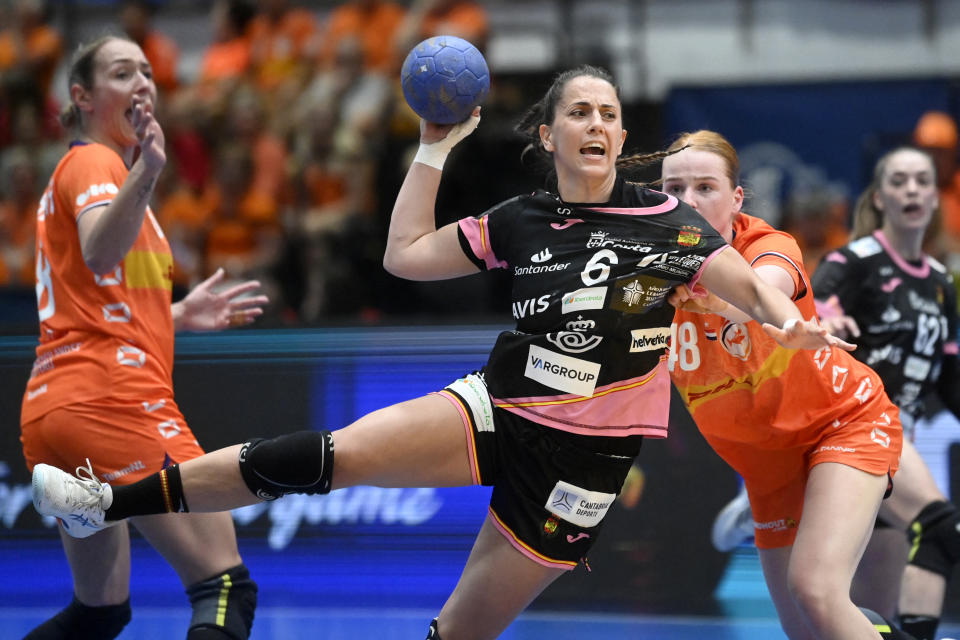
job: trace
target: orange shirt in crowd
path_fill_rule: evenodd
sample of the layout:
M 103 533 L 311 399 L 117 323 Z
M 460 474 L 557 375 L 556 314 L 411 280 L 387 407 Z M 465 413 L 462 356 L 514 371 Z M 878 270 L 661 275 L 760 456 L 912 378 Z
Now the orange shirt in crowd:
M 23 207 L 17 207 L 13 202 L 0 200 L 0 240 L 6 240 L 0 243 L 0 285 L 19 285 L 26 286 L 34 284 L 34 244 L 38 201 L 34 200 Z
M 178 85 L 178 78 L 179 48 L 172 39 L 157 31 L 150 31 L 140 45 L 145 56 L 150 63 L 153 72 L 155 84 L 159 90 L 167 92 L 175 90 Z
M 333 65 L 340 42 L 345 38 L 356 37 L 360 42 L 364 58 L 364 68 L 368 70 L 389 71 L 394 63 L 394 37 L 406 14 L 405 9 L 396 3 L 388 1 L 375 2 L 369 9 L 350 4 L 341 5 L 333 10 L 330 14 L 322 42 L 320 61 L 322 67 L 327 68 Z
M 479 4 L 471 2 L 457 2 L 444 9 L 432 11 L 425 16 L 422 24 L 421 33 L 423 38 L 439 35 L 452 35 L 465 39 L 481 49 L 485 46 L 489 33 L 488 15 L 486 10 Z
M 294 8 L 287 11 L 278 21 L 273 21 L 268 15 L 257 15 L 250 23 L 249 30 L 251 63 L 256 82 L 262 89 L 271 89 L 296 76 L 306 68 L 309 60 L 316 54 L 311 49 L 318 29 L 316 20 L 313 14 L 305 9 Z
M 10 70 L 16 66 L 28 64 L 34 67 L 38 85 L 46 96 L 49 92 L 56 67 L 62 55 L 62 38 L 56 30 L 45 24 L 34 25 L 26 34 L 17 34 L 10 28 L 0 31 L 0 71 Z M 22 37 L 23 48 L 18 43 Z

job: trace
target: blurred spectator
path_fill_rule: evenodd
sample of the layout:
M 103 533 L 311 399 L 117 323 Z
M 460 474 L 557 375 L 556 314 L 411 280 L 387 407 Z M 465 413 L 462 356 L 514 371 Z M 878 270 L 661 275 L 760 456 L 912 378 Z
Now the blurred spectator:
M 795 238 L 801 250 L 804 260 L 804 267 L 810 274 L 814 271 L 825 254 L 846 244 L 850 239 L 849 222 L 849 204 L 845 195 L 826 189 L 818 189 L 805 193 L 793 193 L 785 206 L 783 228 Z
M 484 53 L 489 37 L 489 23 L 488 12 L 480 3 L 467 0 L 413 0 L 396 44 L 401 56 L 405 56 L 409 49 L 421 40 L 438 35 L 448 35 L 460 37 L 470 42 Z
M 278 217 L 277 203 L 266 194 L 253 187 L 254 167 L 247 144 L 233 140 L 226 140 L 215 155 L 215 181 L 206 197 L 213 210 L 206 239 L 205 265 L 208 274 L 222 266 L 232 278 L 243 280 L 251 278 L 261 280 L 263 291 L 272 297 L 279 292 L 272 273 L 281 255 L 282 235 Z
M 298 123 L 299 135 L 294 149 L 297 190 L 295 211 L 299 212 L 290 229 L 293 246 L 293 268 L 300 270 L 303 290 L 289 296 L 297 299 L 299 317 L 303 322 L 314 323 L 327 317 L 357 311 L 347 305 L 367 303 L 361 292 L 368 284 L 356 275 L 375 242 L 381 239 L 383 229 L 376 227 L 376 155 L 344 137 L 334 102 L 319 101 L 305 104 Z M 334 293 L 349 282 L 350 295 L 342 298 Z
M 210 17 L 213 29 L 214 40 L 204 51 L 198 76 L 196 82 L 202 93 L 205 101 L 217 101 L 219 96 L 229 93 L 246 75 L 250 67 L 251 59 L 251 46 L 249 34 L 249 26 L 257 12 L 252 0 L 216 0 L 211 8 Z
M 287 0 L 259 0 L 259 13 L 252 19 L 249 28 L 252 70 L 255 82 L 261 90 L 274 92 L 274 97 L 283 103 L 292 100 L 291 94 L 301 90 L 311 70 L 311 62 L 315 55 L 316 37 L 318 29 L 317 21 L 313 13 L 305 8 L 291 7 Z
M 31 286 L 34 282 L 34 241 L 39 197 L 42 187 L 38 182 L 39 174 L 33 159 L 24 149 L 16 149 L 4 154 L 3 162 L 0 166 L 0 236 L 0 286 Z
M 913 134 L 914 145 L 931 153 L 936 167 L 940 200 L 940 227 L 948 233 L 939 235 L 937 246 L 931 249 L 931 253 L 941 259 L 956 263 L 960 262 L 957 256 L 960 252 L 960 171 L 957 160 L 958 144 L 958 131 L 956 122 L 953 117 L 943 111 L 928 111 L 922 115 L 916 124 Z M 951 271 L 960 271 L 960 264 L 952 264 Z M 951 258 L 944 254 L 954 254 Z
M 56 119 L 59 108 L 50 91 L 53 76 L 63 53 L 62 36 L 48 23 L 47 6 L 43 0 L 17 0 L 3 13 L 4 19 L 0 28 L 0 147 L 10 143 L 13 133 L 12 115 L 24 105 L 36 113 L 46 135 L 53 136 L 60 132 Z
M 404 19 L 405 9 L 397 3 L 390 0 L 351 0 L 331 10 L 321 45 L 319 62 L 321 70 L 336 66 L 336 60 L 342 50 L 342 40 L 355 38 L 362 53 L 362 68 L 368 71 L 378 71 L 392 76 L 399 67 L 394 44 L 394 38 Z
M 337 126 L 337 144 L 349 154 L 366 154 L 372 162 L 385 132 L 385 121 L 394 96 L 393 84 L 397 84 L 396 78 L 375 70 L 365 70 L 363 49 L 359 38 L 355 36 L 342 37 L 337 44 L 336 54 L 330 65 L 319 70 L 297 103 L 300 112 L 311 110 L 315 107 L 333 112 Z
M 155 7 L 149 0 L 122 0 L 119 17 L 122 28 L 128 37 L 140 46 L 152 68 L 155 83 L 161 95 L 169 94 L 177 89 L 179 82 L 178 74 L 179 48 L 173 40 L 153 27 L 152 23 Z
M 287 204 L 290 198 L 290 186 L 288 176 L 288 152 L 284 139 L 273 131 L 274 122 L 269 111 L 269 103 L 261 93 L 248 86 L 243 86 L 231 97 L 220 139 L 244 145 L 251 160 L 251 175 L 248 183 L 252 191 L 271 203 L 267 222 L 272 222 L 281 206 Z

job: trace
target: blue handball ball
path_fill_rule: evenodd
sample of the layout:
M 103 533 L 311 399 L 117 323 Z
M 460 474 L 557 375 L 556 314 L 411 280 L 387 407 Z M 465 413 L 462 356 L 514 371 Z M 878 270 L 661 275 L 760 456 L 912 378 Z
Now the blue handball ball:
M 442 35 L 429 38 L 416 45 L 407 56 L 402 66 L 401 80 L 404 97 L 414 112 L 427 121 L 440 124 L 453 124 L 466 120 L 475 107 L 482 102 L 489 92 L 490 80 L 488 67 L 483 56 L 477 48 L 469 42 L 459 37 Z

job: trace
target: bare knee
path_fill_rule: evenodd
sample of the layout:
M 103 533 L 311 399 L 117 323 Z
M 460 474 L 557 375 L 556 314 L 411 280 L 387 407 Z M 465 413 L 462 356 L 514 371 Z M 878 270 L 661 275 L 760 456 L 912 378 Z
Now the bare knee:
M 815 629 L 823 628 L 830 620 L 838 615 L 836 611 L 850 602 L 849 591 L 849 584 L 842 586 L 842 581 L 833 576 L 824 576 L 791 568 L 788 574 L 788 585 L 789 591 L 799 611 Z

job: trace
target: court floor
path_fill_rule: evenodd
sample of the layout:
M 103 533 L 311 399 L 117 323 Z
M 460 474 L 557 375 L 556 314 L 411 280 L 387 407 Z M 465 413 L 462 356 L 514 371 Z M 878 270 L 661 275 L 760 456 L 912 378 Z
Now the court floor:
M 524 614 L 500 637 L 504 640 L 582 640 L 595 639 L 703 640 L 786 640 L 773 618 L 686 617 L 579 614 L 572 612 L 535 612 Z M 374 608 L 334 609 L 299 607 L 265 607 L 258 609 L 251 640 L 279 640 L 305 638 L 332 640 L 378 639 L 383 640 L 419 640 L 424 637 L 433 612 L 409 609 L 383 610 Z M 177 607 L 162 608 L 138 607 L 133 620 L 120 637 L 125 640 L 157 640 L 181 637 L 189 619 L 189 609 Z M 35 625 L 54 612 L 53 607 L 0 608 L 0 638 L 20 638 Z M 941 628 L 940 637 L 960 637 L 960 626 L 950 625 Z

